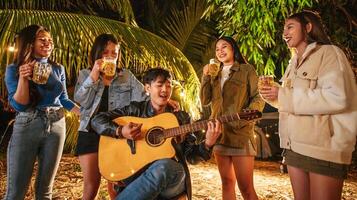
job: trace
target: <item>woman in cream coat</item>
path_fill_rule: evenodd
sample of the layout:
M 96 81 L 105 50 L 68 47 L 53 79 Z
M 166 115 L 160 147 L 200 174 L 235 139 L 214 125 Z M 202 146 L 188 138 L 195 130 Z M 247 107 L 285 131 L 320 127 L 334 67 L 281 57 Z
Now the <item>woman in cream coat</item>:
M 289 17 L 285 22 L 283 37 L 293 54 L 288 67 L 282 79 L 282 86 L 262 87 L 260 93 L 265 100 L 279 109 L 280 116 L 279 129 L 281 147 L 284 148 L 285 163 L 287 164 L 295 199 L 340 199 L 344 180 L 347 176 L 348 167 L 350 163 L 356 140 L 357 124 L 357 90 L 356 81 L 349 62 L 342 50 L 336 46 L 332 45 L 329 38 L 324 31 L 320 18 L 317 14 L 309 11 L 303 11 Z

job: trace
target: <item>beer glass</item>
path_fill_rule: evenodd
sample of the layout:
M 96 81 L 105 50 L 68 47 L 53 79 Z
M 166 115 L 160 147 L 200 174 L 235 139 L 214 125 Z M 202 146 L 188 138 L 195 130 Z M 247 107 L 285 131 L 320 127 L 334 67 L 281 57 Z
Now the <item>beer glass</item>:
M 220 68 L 220 62 L 217 60 L 213 58 L 211 60 L 210 58 L 209 65 L 209 75 L 213 76 L 217 76 Z
M 260 76 L 258 82 L 258 89 L 261 89 L 263 85 L 264 86 L 273 86 L 274 82 L 274 78 L 273 75 L 262 75 L 264 76 Z
M 105 57 L 104 59 L 103 57 L 102 69 L 105 75 L 108 76 L 113 76 L 115 75 L 116 67 L 116 60 L 112 58 L 109 58 Z
M 50 64 L 48 63 L 44 63 L 36 62 L 34 66 L 32 76 L 30 79 L 31 80 L 35 83 L 38 84 L 46 84 L 50 75 L 52 68 Z

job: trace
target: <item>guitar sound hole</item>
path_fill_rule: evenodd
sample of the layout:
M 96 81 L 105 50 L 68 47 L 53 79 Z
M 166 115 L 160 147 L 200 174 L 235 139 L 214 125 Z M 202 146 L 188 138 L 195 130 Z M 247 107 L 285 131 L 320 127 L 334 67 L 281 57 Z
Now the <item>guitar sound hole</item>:
M 163 133 L 162 128 L 155 127 L 148 131 L 148 132 L 146 136 L 147 143 L 152 146 L 158 146 L 162 144 L 165 140 L 164 136 L 163 138 Z

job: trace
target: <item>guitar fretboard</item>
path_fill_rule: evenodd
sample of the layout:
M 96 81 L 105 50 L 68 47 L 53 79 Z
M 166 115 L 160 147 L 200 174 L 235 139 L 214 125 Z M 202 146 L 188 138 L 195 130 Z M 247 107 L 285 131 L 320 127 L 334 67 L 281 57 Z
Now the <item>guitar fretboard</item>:
M 172 137 L 191 132 L 207 129 L 207 123 L 210 121 L 215 122 L 216 119 L 210 119 L 208 120 L 204 120 L 200 121 L 190 124 L 188 124 L 173 128 L 163 130 L 163 137 L 166 138 Z M 246 113 L 237 113 L 229 115 L 225 115 L 217 118 L 217 120 L 221 122 L 222 123 L 243 119 L 248 120 L 259 118 L 261 117 L 261 113 L 257 111 L 250 111 Z

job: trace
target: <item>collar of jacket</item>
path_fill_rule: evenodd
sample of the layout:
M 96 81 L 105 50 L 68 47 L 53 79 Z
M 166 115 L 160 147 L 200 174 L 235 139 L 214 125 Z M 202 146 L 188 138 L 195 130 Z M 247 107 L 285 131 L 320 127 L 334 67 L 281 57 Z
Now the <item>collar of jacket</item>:
M 146 108 L 147 116 L 152 116 L 156 115 L 155 112 L 155 111 L 151 103 L 151 100 L 147 100 L 146 104 Z M 167 105 L 165 109 L 165 112 L 173 112 L 173 108 L 169 105 Z
M 230 71 L 240 71 L 241 67 L 240 69 L 240 64 L 238 62 L 234 62 L 234 63 L 230 69 Z
M 297 63 L 298 58 L 297 53 L 294 53 L 293 57 L 292 58 L 289 62 L 289 64 L 294 65 L 292 66 L 297 66 L 298 64 L 301 65 L 304 61 L 317 47 L 318 46 L 316 42 L 315 42 L 308 44 L 301 58 L 301 59 L 300 63 Z
M 309 55 L 310 55 L 311 52 L 317 47 L 317 43 L 315 42 L 308 44 L 302 56 L 303 59 L 307 57 Z

